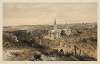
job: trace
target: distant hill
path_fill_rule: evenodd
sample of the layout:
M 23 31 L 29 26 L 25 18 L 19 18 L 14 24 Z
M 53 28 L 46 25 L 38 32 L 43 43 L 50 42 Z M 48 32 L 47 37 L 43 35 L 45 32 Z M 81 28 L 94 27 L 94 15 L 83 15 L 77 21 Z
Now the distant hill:
M 41 29 L 46 29 L 50 30 L 53 29 L 53 25 L 24 25 L 20 26 L 5 26 L 3 27 L 3 31 L 10 31 L 23 30 L 28 30 Z M 76 28 L 77 29 L 86 28 L 84 27 L 91 28 L 95 26 L 97 27 L 97 24 L 95 23 L 82 23 L 84 24 L 80 23 L 76 23 L 74 24 L 58 24 L 57 27 L 59 29 L 64 29 L 68 28 L 68 27 L 72 29 L 74 26 L 74 30 Z

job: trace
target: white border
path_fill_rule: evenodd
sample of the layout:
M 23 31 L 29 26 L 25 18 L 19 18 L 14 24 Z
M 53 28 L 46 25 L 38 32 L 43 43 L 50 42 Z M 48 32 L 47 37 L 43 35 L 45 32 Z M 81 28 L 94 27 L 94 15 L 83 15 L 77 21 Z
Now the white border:
M 0 64 L 99 64 L 100 62 L 99 58 L 100 59 L 99 53 L 100 55 L 99 51 L 100 53 L 99 48 L 100 48 L 99 41 L 100 40 L 99 37 L 100 36 L 99 31 L 100 27 L 99 29 L 100 22 L 99 24 L 100 17 L 99 13 L 100 9 L 99 3 L 100 1 L 98 0 L 0 0 L 0 53 L 1 51 L 0 56 L 0 61 L 1 59 Z M 98 17 L 97 19 L 98 27 L 98 53 L 97 57 L 98 55 L 98 60 L 96 61 L 51 61 L 53 62 L 49 61 L 34 61 L 36 62 L 28 61 L 2 61 L 2 31 L 3 17 L 3 8 L 2 7 L 4 2 L 5 2 L 9 3 L 7 2 L 12 3 L 20 3 L 18 2 L 25 3 L 55 3 L 53 2 L 58 3 L 58 2 L 62 3 L 60 2 L 69 3 L 93 3 L 91 2 L 95 3 L 94 2 L 98 4 L 98 13 L 97 11 L 98 15 L 97 13 Z

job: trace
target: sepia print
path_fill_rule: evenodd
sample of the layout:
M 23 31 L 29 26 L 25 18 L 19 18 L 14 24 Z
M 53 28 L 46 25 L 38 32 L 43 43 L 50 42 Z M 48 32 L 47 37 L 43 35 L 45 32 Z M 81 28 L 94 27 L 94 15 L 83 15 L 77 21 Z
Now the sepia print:
M 3 6 L 3 21 L 4 19 L 3 28 L 3 60 L 8 61 L 97 61 L 97 4 L 95 3 L 4 3 Z

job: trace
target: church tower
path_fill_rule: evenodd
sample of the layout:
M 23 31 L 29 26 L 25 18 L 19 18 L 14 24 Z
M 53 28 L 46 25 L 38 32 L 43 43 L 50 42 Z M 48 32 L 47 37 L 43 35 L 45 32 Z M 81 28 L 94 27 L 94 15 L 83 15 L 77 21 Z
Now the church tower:
M 57 27 L 56 20 L 55 18 L 54 25 L 54 39 L 56 39 L 57 35 Z
M 55 18 L 54 25 L 54 29 L 56 32 L 57 28 L 56 20 Z

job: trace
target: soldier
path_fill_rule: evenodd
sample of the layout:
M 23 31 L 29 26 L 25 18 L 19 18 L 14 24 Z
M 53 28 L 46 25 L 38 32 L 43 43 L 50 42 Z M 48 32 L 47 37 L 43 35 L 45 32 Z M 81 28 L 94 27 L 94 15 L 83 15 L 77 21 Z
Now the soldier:
M 59 52 L 61 57 L 63 54 L 64 56 L 64 52 L 62 48 Z

